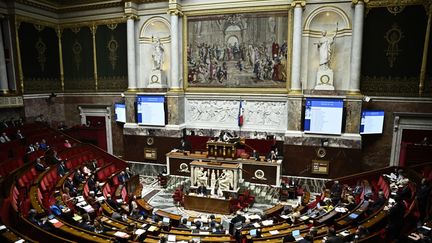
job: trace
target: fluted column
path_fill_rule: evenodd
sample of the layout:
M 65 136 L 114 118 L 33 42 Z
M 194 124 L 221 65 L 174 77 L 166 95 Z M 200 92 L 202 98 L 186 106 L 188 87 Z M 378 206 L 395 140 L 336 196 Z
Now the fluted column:
M 291 84 L 291 88 L 290 93 L 301 93 L 300 75 L 301 73 L 301 50 L 302 28 L 302 16 L 303 8 L 305 5 L 305 1 L 295 1 L 292 4 L 294 7 L 293 36 L 292 55 L 292 61 Z
M 0 91 L 3 93 L 7 93 L 9 89 L 8 86 L 7 73 L 5 57 L 4 48 L 4 44 L 2 36 L 2 28 L 1 17 L 0 20 Z
M 135 49 L 135 20 L 136 16 L 132 15 L 129 15 L 127 21 L 127 53 L 128 75 L 128 90 L 135 90 L 137 87 L 136 74 L 136 70 Z
M 168 14 L 170 14 L 171 34 L 171 47 L 170 51 L 171 59 L 170 57 L 171 63 L 170 67 L 171 81 L 169 85 L 171 90 L 181 90 L 181 84 L 180 82 L 181 78 L 179 75 L 179 64 L 180 66 L 179 57 L 180 57 L 179 52 L 179 17 L 182 13 L 180 4 L 176 1 L 171 0 L 169 6 Z
M 360 82 L 361 68 L 362 46 L 363 33 L 364 13 L 364 0 L 353 0 L 354 7 L 354 12 L 353 35 L 352 39 L 351 62 L 351 72 L 349 89 L 349 93 L 354 94 L 360 94 Z

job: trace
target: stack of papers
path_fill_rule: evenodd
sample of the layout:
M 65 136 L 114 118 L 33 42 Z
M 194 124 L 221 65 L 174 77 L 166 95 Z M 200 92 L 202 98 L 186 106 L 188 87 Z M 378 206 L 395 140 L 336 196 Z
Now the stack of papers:
M 3 230 L 7 228 L 5 225 L 0 225 L 0 230 Z
M 256 228 L 259 228 L 260 226 L 260 224 L 256 222 L 252 225 Z
M 128 238 L 129 236 L 127 233 L 119 231 L 118 231 L 114 233 L 114 236 L 122 238 Z
M 276 235 L 279 234 L 279 231 L 277 230 L 272 230 L 268 232 L 272 235 Z

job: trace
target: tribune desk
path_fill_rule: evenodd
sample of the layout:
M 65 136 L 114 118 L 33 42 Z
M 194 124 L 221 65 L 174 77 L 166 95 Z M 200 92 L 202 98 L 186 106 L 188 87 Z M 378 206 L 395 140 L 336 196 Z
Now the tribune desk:
M 227 199 L 207 197 L 202 196 L 190 195 L 185 195 L 184 198 L 184 205 L 185 209 L 199 211 L 206 212 L 210 213 L 223 214 L 227 215 L 231 213 L 230 209 L 231 199 Z
M 260 184 L 264 184 L 276 186 L 280 186 L 281 168 L 282 162 L 276 162 L 258 161 L 246 159 L 232 159 L 228 158 L 218 159 L 207 158 L 205 154 L 199 153 L 170 152 L 166 154 L 167 164 L 167 173 L 171 175 L 190 177 L 191 175 L 191 161 L 215 162 L 239 164 L 241 173 L 239 175 L 239 179 L 243 179 L 248 182 Z

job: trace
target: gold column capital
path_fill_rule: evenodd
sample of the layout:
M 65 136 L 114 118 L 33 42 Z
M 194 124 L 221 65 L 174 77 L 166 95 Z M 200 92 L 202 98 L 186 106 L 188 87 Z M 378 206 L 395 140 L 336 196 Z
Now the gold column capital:
M 355 5 L 359 3 L 363 3 L 366 4 L 371 0 L 352 0 L 352 4 Z
M 94 37 L 96 34 L 97 29 L 97 25 L 92 24 L 94 25 L 90 26 L 89 27 L 91 32 Z
M 62 38 L 63 28 L 62 28 L 59 26 L 58 25 L 55 29 L 57 37 L 60 39 Z
M 296 6 L 305 7 L 306 3 L 306 1 L 302 0 L 296 0 L 292 2 L 291 5 L 293 7 L 298 7 Z
M 138 20 L 139 18 L 136 14 L 128 13 L 130 14 L 126 14 L 125 17 L 125 18 L 134 20 Z

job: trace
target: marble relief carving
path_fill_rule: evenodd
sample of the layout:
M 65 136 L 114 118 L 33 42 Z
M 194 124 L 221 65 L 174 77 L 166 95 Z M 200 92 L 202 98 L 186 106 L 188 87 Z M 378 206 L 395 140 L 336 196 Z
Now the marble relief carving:
M 188 100 L 187 105 L 187 122 L 192 125 L 219 125 L 223 124 L 228 125 L 237 126 L 237 122 L 239 109 L 239 100 Z M 245 120 L 244 127 L 261 127 L 279 129 L 286 129 L 287 115 L 287 106 L 286 102 L 251 101 L 244 101 L 244 114 Z

